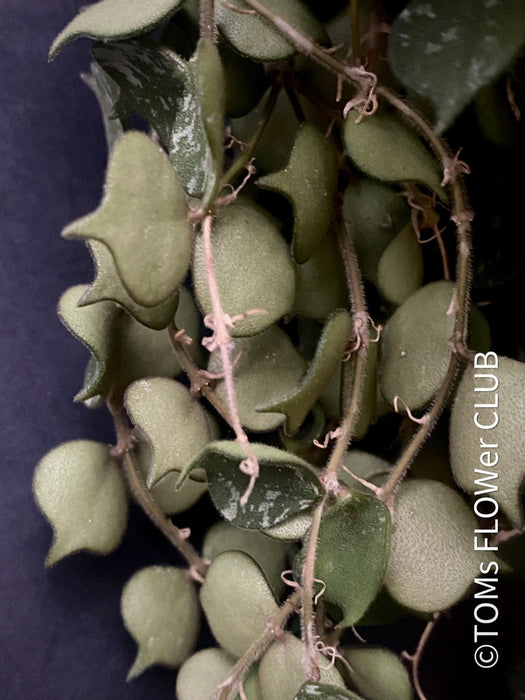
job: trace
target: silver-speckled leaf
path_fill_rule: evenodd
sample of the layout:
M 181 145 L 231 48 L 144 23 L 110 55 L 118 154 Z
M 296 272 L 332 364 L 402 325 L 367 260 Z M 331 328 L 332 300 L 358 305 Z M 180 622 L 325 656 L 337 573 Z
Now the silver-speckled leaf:
M 295 695 L 294 700 L 362 700 L 361 697 L 350 691 L 337 686 L 320 683 L 314 683 L 308 680 L 299 690 L 297 694 Z
M 123 126 L 121 121 L 115 114 L 115 105 L 118 98 L 119 90 L 116 84 L 100 67 L 95 61 L 90 64 L 90 72 L 81 74 L 82 80 L 93 92 L 98 102 L 103 121 L 106 138 L 108 153 L 110 153 L 118 139 L 123 135 Z

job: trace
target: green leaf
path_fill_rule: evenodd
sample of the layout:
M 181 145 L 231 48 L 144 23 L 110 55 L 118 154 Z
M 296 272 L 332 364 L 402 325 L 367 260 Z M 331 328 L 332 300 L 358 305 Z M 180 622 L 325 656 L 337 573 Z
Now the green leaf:
M 239 415 L 242 425 L 253 431 L 267 431 L 275 429 L 285 421 L 284 414 L 257 413 L 257 406 L 269 403 L 282 395 L 283 391 L 292 391 L 300 380 L 306 368 L 306 361 L 297 351 L 286 333 L 276 326 L 272 326 L 262 333 L 248 338 L 235 339 L 231 352 L 232 357 L 239 357 L 234 368 L 234 383 Z M 215 350 L 209 357 L 208 371 L 219 374 L 223 371 L 219 351 Z M 228 399 L 225 383 L 222 378 L 215 386 L 215 391 L 224 402 Z
M 421 286 L 423 278 L 423 257 L 421 247 L 411 223 L 400 231 L 387 247 L 380 259 L 377 269 L 378 290 L 385 299 L 392 304 L 399 306 L 411 296 Z
M 241 55 L 237 51 L 233 50 L 227 42 L 222 41 L 218 44 L 226 78 L 226 111 L 229 117 L 241 117 L 254 109 L 261 99 L 267 87 L 267 81 L 263 66 Z
M 99 395 L 105 396 L 111 387 L 115 356 L 117 332 L 116 327 L 116 318 L 118 310 L 115 304 L 109 301 L 86 307 L 78 307 L 79 303 L 89 286 L 85 285 L 77 285 L 66 290 L 61 297 L 58 306 L 58 316 L 65 327 L 89 349 L 92 354 L 92 360 L 83 387 L 75 396 L 75 401 L 84 401 Z
M 312 467 L 307 463 L 294 455 L 267 445 L 252 443 L 251 447 L 259 462 L 260 471 L 247 504 L 241 506 L 240 499 L 248 485 L 250 478 L 239 469 L 239 465 L 246 455 L 241 445 L 235 442 L 224 441 L 210 443 L 181 475 L 180 484 L 196 469 L 203 468 L 206 472 L 210 495 L 215 505 L 223 517 L 237 527 L 252 529 L 264 529 L 285 521 L 292 516 L 311 508 L 322 496 L 322 487 Z
M 466 369 L 458 389 L 452 410 L 450 426 L 450 454 L 452 470 L 457 483 L 468 492 L 497 501 L 515 528 L 521 529 L 524 524 L 520 490 L 525 476 L 525 438 L 522 427 L 525 420 L 525 364 L 505 357 L 498 357 L 490 352 L 488 363 L 498 367 L 482 369 L 470 366 Z M 476 425 L 476 413 L 479 425 L 491 425 L 498 418 L 497 424 L 485 430 Z M 498 447 L 485 448 L 481 447 L 481 438 L 486 443 Z
M 49 60 L 53 59 L 66 44 L 80 36 L 84 36 L 105 41 L 113 41 L 130 37 L 148 32 L 163 20 L 173 14 L 181 4 L 182 0 L 158 0 L 154 3 L 144 0 L 103 0 L 94 4 L 82 7 L 79 13 L 56 38 L 51 47 L 49 54 Z
M 177 675 L 176 694 L 177 700 L 206 700 L 213 697 L 215 689 L 226 680 L 237 659 L 222 649 L 214 647 L 200 650 L 184 662 Z M 260 693 L 256 666 L 253 666 L 243 682 L 244 692 L 247 700 L 262 700 Z M 238 694 L 234 700 L 241 700 Z
M 450 355 L 449 341 L 454 327 L 454 314 L 447 313 L 453 299 L 454 287 L 453 282 L 439 281 L 424 286 L 399 307 L 386 325 L 381 337 L 382 351 L 380 366 L 380 387 L 382 395 L 388 403 L 392 404 L 396 394 L 412 410 L 421 408 L 430 401 L 443 382 L 447 371 Z
M 443 199 L 447 199 L 441 184 L 442 177 L 440 167 L 430 152 L 423 146 L 416 132 L 410 129 L 396 118 L 386 113 L 376 113 L 371 116 L 366 116 L 358 123 L 359 113 L 351 109 L 345 120 L 344 131 L 344 140 L 347 151 L 354 163 L 367 175 L 389 182 L 407 182 L 412 181 L 425 185 L 439 195 Z
M 321 522 L 318 541 L 315 574 L 326 586 L 323 598 L 339 607 L 343 612 L 343 620 L 338 624 L 338 628 L 351 627 L 361 618 L 376 596 L 382 584 L 388 560 L 391 523 L 388 508 L 375 497 L 359 493 L 353 492 L 348 498 L 326 512 Z
M 96 45 L 93 50 L 93 57 L 120 87 L 120 95 L 115 108 L 119 115 L 138 114 L 145 118 L 155 130 L 168 150 L 172 162 L 185 189 L 193 196 L 201 196 L 205 189 L 207 173 L 211 163 L 211 155 L 204 126 L 198 85 L 187 63 L 168 48 L 147 40 L 139 40 L 109 46 Z
M 328 381 L 335 371 L 341 359 L 351 334 L 351 320 L 347 311 L 340 310 L 333 313 L 327 321 L 317 347 L 315 356 L 310 365 L 306 374 L 294 392 L 282 399 L 273 403 L 259 406 L 258 410 L 262 412 L 275 412 L 284 413 L 287 418 L 287 432 L 293 434 L 297 432 L 309 411 L 322 393 Z
M 233 336 L 253 335 L 266 329 L 278 319 L 291 311 L 294 299 L 295 284 L 293 263 L 285 241 L 280 234 L 275 220 L 263 210 L 250 203 L 237 201 L 221 211 L 214 222 L 212 242 L 213 260 L 220 297 L 224 311 L 231 316 L 254 310 L 265 310 L 265 314 L 252 315 L 236 323 L 231 332 Z M 193 265 L 194 282 L 197 299 L 206 314 L 212 313 L 212 307 L 207 278 L 202 233 L 196 236 Z
M 264 18 L 257 14 L 239 14 L 218 1 L 215 5 L 215 17 L 217 25 L 221 32 L 227 39 L 239 52 L 259 61 L 276 61 L 292 57 L 296 52 L 296 48 L 282 36 L 281 32 L 275 28 Z M 320 43 L 327 43 L 328 38 L 324 29 L 315 17 L 297 0 L 265 0 L 265 7 L 274 12 L 299 32 L 309 38 Z M 243 11 L 251 9 L 241 0 L 229 0 L 232 6 Z
M 392 466 L 389 462 L 373 454 L 360 450 L 354 448 L 344 453 L 342 460 L 342 464 L 355 475 L 378 486 L 382 485 Z M 370 489 L 356 480 L 351 474 L 344 470 L 342 470 L 339 476 L 340 481 L 354 491 L 358 491 L 370 495 Z
M 153 458 L 150 471 L 147 476 L 146 483 L 150 487 L 171 471 L 182 471 L 194 460 L 212 439 L 209 420 L 205 411 L 200 404 L 182 384 L 165 378 L 155 377 L 136 381 L 128 387 L 125 396 L 125 406 L 130 418 L 151 445 L 153 450 Z
M 158 305 L 172 295 L 185 276 L 190 260 L 190 237 L 184 194 L 174 171 L 162 150 L 144 134 L 132 131 L 125 133 L 113 150 L 106 177 L 104 197 L 100 206 L 92 213 L 70 224 L 63 232 L 64 238 L 77 237 L 100 240 L 110 249 L 123 284 L 134 301 L 143 306 L 153 307 Z
M 337 686 L 314 683 L 307 681 L 299 690 L 293 700 L 363 700 L 359 696 L 352 692 Z
M 194 585 L 188 578 L 185 570 L 167 566 L 151 566 L 141 570 L 132 576 L 123 589 L 121 600 L 121 613 L 126 628 L 138 645 L 138 653 L 126 680 L 131 680 L 153 665 L 160 665 L 170 668 L 178 668 L 189 655 L 195 646 L 199 631 L 200 614 L 198 600 Z
M 294 236 L 292 244 L 292 252 L 295 261 L 300 264 L 307 262 L 315 253 L 326 234 L 333 218 L 333 200 L 336 188 L 338 170 L 335 152 L 331 144 L 317 128 L 311 124 L 305 123 L 300 126 L 288 164 L 284 170 L 266 176 L 258 180 L 258 184 L 262 187 L 280 192 L 291 202 L 294 212 Z
M 58 446 L 45 455 L 37 465 L 33 482 L 33 490 L 36 503 L 53 528 L 54 536 L 53 543 L 46 559 L 46 566 L 52 566 L 67 555 L 83 550 L 99 554 L 108 554 L 117 548 L 124 534 L 127 522 L 128 501 L 126 488 L 119 470 L 106 445 L 86 440 L 75 440 Z
M 266 535 L 275 539 L 290 542 L 297 542 L 303 539 L 311 525 L 312 521 L 312 513 L 301 513 L 283 522 L 263 530 Z
M 480 553 L 475 551 L 473 541 L 474 530 L 478 527 L 474 513 L 457 492 L 442 483 L 428 480 L 419 479 L 403 482 L 396 493 L 394 516 L 395 527 L 392 533 L 390 557 L 385 582 L 387 590 L 396 601 L 408 608 L 425 613 L 431 613 L 449 608 L 457 602 L 466 594 L 476 575 L 479 575 Z
M 115 103 L 118 98 L 118 87 L 100 67 L 97 63 L 91 61 L 89 73 L 81 73 L 81 78 L 86 85 L 92 90 L 99 104 L 104 126 L 108 153 L 111 152 L 115 144 L 124 132 L 122 123 L 114 113 L 114 109 Z
M 295 697 L 307 679 L 303 666 L 303 658 L 305 647 L 301 641 L 289 633 L 285 633 L 279 641 L 274 642 L 262 658 L 259 667 L 259 680 L 263 698 L 271 698 L 271 700 L 289 700 Z M 338 670 L 324 662 L 324 657 L 319 655 L 318 659 L 320 667 L 321 683 L 337 686 L 344 690 L 344 682 Z
M 398 656 L 388 649 L 379 647 L 343 647 L 343 655 L 348 663 L 348 671 L 353 684 L 369 700 L 383 700 L 388 697 L 388 700 L 412 700 L 413 695 L 410 681 L 407 671 Z
M 265 631 L 270 617 L 278 611 L 278 607 L 264 575 L 257 564 L 247 555 L 241 552 L 226 552 L 213 559 L 200 592 L 200 600 L 213 635 L 219 644 L 227 651 L 237 657 L 241 656 Z
M 282 427 L 279 431 L 279 439 L 282 446 L 285 450 L 292 452 L 306 461 L 314 463 L 319 455 L 318 449 L 313 441 L 319 441 L 323 442 L 326 434 L 327 417 L 323 407 L 319 401 L 314 404 L 310 413 L 297 434 L 293 436 L 288 435 Z
M 435 106 L 437 118 L 436 130 L 440 132 L 448 128 L 480 89 L 505 70 L 525 42 L 525 9 L 522 0 L 461 0 L 411 0 L 394 22 L 389 42 L 389 58 L 394 72 L 402 83 L 430 101 Z

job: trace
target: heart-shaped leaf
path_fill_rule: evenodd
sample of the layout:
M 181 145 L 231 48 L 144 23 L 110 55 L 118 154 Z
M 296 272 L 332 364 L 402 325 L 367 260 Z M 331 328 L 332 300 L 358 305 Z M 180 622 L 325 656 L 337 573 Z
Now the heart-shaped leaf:
M 114 145 L 123 134 L 123 126 L 121 121 L 114 113 L 115 104 L 118 98 L 119 90 L 117 85 L 100 67 L 95 61 L 90 64 L 90 73 L 81 73 L 81 77 L 85 84 L 91 89 L 98 101 L 103 121 L 106 138 L 108 153 L 112 151 Z
M 170 668 L 178 668 L 192 651 L 196 643 L 199 630 L 200 614 L 198 600 L 194 585 L 188 578 L 184 569 L 165 566 L 152 566 L 140 570 L 128 581 L 123 590 L 121 600 L 121 613 L 126 628 L 138 645 L 138 653 L 126 680 L 132 680 L 152 665 L 160 665 Z
M 239 465 L 246 455 L 241 445 L 235 442 L 224 441 L 210 443 L 181 475 L 180 484 L 195 470 L 201 468 L 206 471 L 210 495 L 215 505 L 223 517 L 237 527 L 252 529 L 264 529 L 285 521 L 291 517 L 311 508 L 322 496 L 322 487 L 313 469 L 309 464 L 292 454 L 267 445 L 252 443 L 251 447 L 259 462 L 260 472 L 246 505 L 240 505 L 240 498 L 247 489 L 250 478 L 239 469 Z
M 142 133 L 132 131 L 125 134 L 114 147 L 106 177 L 105 193 L 101 205 L 92 213 L 70 224 L 63 232 L 64 238 L 77 237 L 100 240 L 111 250 L 119 275 L 133 300 L 143 306 L 155 307 L 172 295 L 185 276 L 190 260 L 190 236 L 184 194 L 177 177 L 164 152 Z
M 413 695 L 410 681 L 407 671 L 398 656 L 388 649 L 379 647 L 365 647 L 344 647 L 342 651 L 344 657 L 348 663 L 348 671 L 353 684 L 369 700 L 412 700 Z
M 385 582 L 388 591 L 396 601 L 408 608 L 425 613 L 430 613 L 451 607 L 466 594 L 476 575 L 479 575 L 480 553 L 474 550 L 473 533 L 478 526 L 473 512 L 456 491 L 441 483 L 429 480 L 417 479 L 402 483 L 396 495 L 394 515 L 394 529 L 392 534 L 390 556 Z
M 168 379 L 156 377 L 136 381 L 128 387 L 125 396 L 125 407 L 132 421 L 152 446 L 153 458 L 151 469 L 145 482 L 150 487 L 171 471 L 182 471 L 194 460 L 212 439 L 209 420 L 205 411 L 200 404 L 182 384 Z
M 104 0 L 81 8 L 79 13 L 55 39 L 49 53 L 49 60 L 53 59 L 66 44 L 80 36 L 84 36 L 105 41 L 113 41 L 126 38 L 147 32 L 176 11 L 183 0 L 157 0 L 153 4 L 147 0 Z
M 419 139 L 417 133 L 407 127 L 396 118 L 386 113 L 379 113 L 363 118 L 359 121 L 360 115 L 352 108 L 345 119 L 344 132 L 344 140 L 347 151 L 354 163 L 367 175 L 388 182 L 416 182 L 425 185 L 439 195 L 443 199 L 447 199 L 441 184 L 442 178 L 440 167 L 432 155 L 423 145 Z
M 294 210 L 294 236 L 292 244 L 292 251 L 295 262 L 301 264 L 309 260 L 316 251 L 327 232 L 333 217 L 333 199 L 336 187 L 338 170 L 335 153 L 331 144 L 313 124 L 304 123 L 299 129 L 295 143 L 288 164 L 284 170 L 259 179 L 258 184 L 262 187 L 280 192 L 288 198 Z
M 256 409 L 258 405 L 263 405 L 283 395 L 283 391 L 292 391 L 300 380 L 306 368 L 306 361 L 295 349 L 287 334 L 275 325 L 255 336 L 235 340 L 231 352 L 233 357 L 239 357 L 234 368 L 234 382 L 236 398 L 241 422 L 247 429 L 255 431 L 266 431 L 273 430 L 284 422 L 285 416 L 281 414 L 259 413 Z M 210 356 L 208 367 L 209 372 L 221 374 L 222 366 L 219 350 L 215 350 Z M 220 379 L 214 389 L 221 399 L 227 400 L 225 381 Z
M 421 246 L 416 237 L 412 224 L 407 224 L 395 237 L 386 248 L 378 263 L 377 274 L 378 290 L 384 298 L 392 304 L 399 306 L 405 301 L 421 286 L 423 278 L 423 258 Z
M 242 12 L 239 13 L 220 2 L 215 3 L 215 17 L 219 30 L 239 52 L 259 61 L 274 61 L 289 58 L 296 52 L 296 48 L 275 28 L 264 18 L 258 14 L 247 14 L 246 11 L 251 9 L 241 0 L 230 0 L 230 5 Z M 328 38 L 322 26 L 299 0 L 265 0 L 265 7 L 269 10 L 274 12 L 283 20 L 288 23 L 296 30 L 310 39 L 322 43 L 326 43 Z
M 294 302 L 295 284 L 293 263 L 286 244 L 279 232 L 276 221 L 263 210 L 250 203 L 236 202 L 221 211 L 214 222 L 212 243 L 213 261 L 220 297 L 224 311 L 232 316 L 253 310 L 263 310 L 267 313 L 251 315 L 237 322 L 231 332 L 233 336 L 253 335 L 266 329 L 282 316 L 291 311 Z M 201 234 L 196 237 L 193 264 L 193 272 L 196 295 L 201 306 L 207 315 L 212 312 L 212 308 L 205 262 L 203 239 Z
M 295 696 L 293 700 L 363 700 L 359 696 L 352 692 L 337 686 L 315 683 L 308 681 L 301 687 Z
M 316 353 L 310 365 L 306 374 L 294 392 L 282 399 L 266 405 L 261 405 L 258 410 L 263 411 L 284 413 L 287 418 L 286 428 L 288 433 L 293 434 L 297 432 L 315 402 L 323 392 L 327 383 L 335 371 L 341 359 L 351 334 L 352 325 L 348 311 L 340 310 L 333 313 L 327 321 L 317 347 Z
M 382 584 L 388 561 L 391 525 L 389 512 L 386 506 L 374 497 L 353 491 L 350 496 L 334 507 L 326 511 L 321 523 L 318 540 L 315 574 L 326 586 L 323 598 L 339 607 L 343 613 L 343 618 L 337 627 L 342 628 L 352 626 L 361 618 L 376 596 Z
M 395 74 L 404 84 L 432 102 L 436 109 L 437 120 L 436 129 L 441 132 L 450 126 L 480 88 L 492 82 L 511 62 L 525 41 L 525 9 L 521 0 L 487 0 L 481 3 L 477 0 L 411 0 L 394 22 L 389 42 L 389 58 Z
M 45 455 L 36 467 L 33 484 L 34 496 L 37 504 L 52 526 L 54 533 L 53 543 L 46 559 L 46 566 L 52 566 L 67 555 L 84 549 L 97 554 L 110 554 L 120 543 L 127 524 L 128 499 L 125 485 L 119 470 L 106 445 L 86 440 L 77 440 L 62 444 Z
M 264 575 L 258 565 L 245 553 L 237 551 L 229 551 L 217 556 L 211 564 L 200 592 L 200 600 L 210 627 L 218 643 L 227 651 L 237 657 L 241 656 L 265 631 L 269 618 L 278 611 L 278 607 Z
M 486 363 L 489 367 L 471 366 L 466 369 L 458 389 L 452 410 L 450 428 L 450 454 L 452 470 L 457 483 L 468 492 L 497 501 L 513 525 L 520 530 L 524 523 L 520 492 L 525 475 L 525 439 L 522 428 L 525 417 L 525 364 L 515 360 L 489 353 Z M 488 430 L 478 426 L 492 426 Z M 485 361 L 480 356 L 479 366 Z M 482 447 L 483 442 L 491 447 Z
M 214 647 L 200 650 L 184 662 L 177 675 L 176 692 L 177 700 L 205 700 L 212 698 L 218 686 L 222 684 L 229 675 L 236 660 L 234 656 L 219 648 Z M 246 700 L 261 700 L 257 671 L 257 666 L 253 666 L 242 683 Z M 240 696 L 236 695 L 235 700 L 240 700 Z

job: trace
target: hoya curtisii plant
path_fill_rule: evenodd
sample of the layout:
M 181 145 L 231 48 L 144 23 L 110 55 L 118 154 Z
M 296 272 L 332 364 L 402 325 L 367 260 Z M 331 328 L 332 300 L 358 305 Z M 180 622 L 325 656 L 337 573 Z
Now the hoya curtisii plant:
M 472 52 L 470 0 L 462 4 L 411 0 L 391 28 L 388 69 L 380 69 L 386 33 L 384 11 L 379 3 L 340 2 L 321 12 L 298 0 L 158 0 L 103 0 L 84 9 L 55 39 L 50 58 L 79 35 L 94 38 L 90 73 L 82 77 L 99 99 L 110 154 L 101 206 L 64 228 L 64 237 L 85 240 L 97 269 L 94 282 L 65 290 L 57 309 L 63 324 L 92 352 L 78 400 L 91 409 L 106 405 L 115 421 L 115 446 L 80 439 L 57 446 L 36 466 L 34 497 L 55 531 L 47 566 L 81 549 L 109 555 L 125 535 L 129 497 L 137 503 L 185 560 L 187 566 L 151 566 L 136 573 L 122 590 L 122 619 L 139 648 L 128 679 L 157 664 L 179 669 L 176 692 L 179 700 L 244 698 L 270 700 L 322 698 L 424 698 L 417 667 L 438 615 L 469 594 L 481 560 L 471 545 L 476 516 L 451 478 L 447 457 L 432 465 L 426 444 L 452 398 L 450 460 L 455 481 L 468 493 L 476 491 L 472 469 L 477 437 L 470 438 L 475 352 L 490 350 L 486 321 L 470 303 L 471 214 L 462 180 L 469 169 L 439 136 L 484 85 L 505 70 L 523 42 L 515 2 L 475 6 L 483 30 L 473 39 L 482 43 L 488 18 L 506 29 L 488 64 L 461 84 L 429 60 L 428 32 L 459 60 L 466 44 Z M 363 644 L 354 629 L 397 619 L 410 612 L 429 620 L 416 651 L 402 660 L 388 648 Z M 497 498 L 509 531 L 524 527 L 519 491 L 523 476 L 523 432 L 504 443 Z M 220 517 L 197 552 L 188 528 L 178 528 L 171 518 L 195 506 L 207 490 Z M 500 357 L 499 381 L 506 398 L 504 425 L 516 425 L 525 379 L 523 364 Z M 395 464 L 360 446 L 395 411 L 405 415 Z M 436 126 L 399 97 L 400 81 L 435 105 Z M 422 245 L 432 239 L 442 279 L 425 280 Z M 218 645 L 193 654 L 203 614 Z M 148 133 L 133 129 L 133 114 L 148 122 Z

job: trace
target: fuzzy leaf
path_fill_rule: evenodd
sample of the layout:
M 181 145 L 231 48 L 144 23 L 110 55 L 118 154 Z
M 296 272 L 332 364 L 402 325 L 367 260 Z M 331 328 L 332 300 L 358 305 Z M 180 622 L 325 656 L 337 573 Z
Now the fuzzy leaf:
M 58 306 L 58 316 L 65 327 L 89 349 L 92 354 L 92 360 L 83 387 L 75 396 L 75 401 L 84 401 L 99 395 L 105 396 L 109 390 L 112 382 L 112 373 L 115 359 L 116 341 L 116 318 L 118 310 L 115 304 L 111 302 L 103 302 L 90 307 L 78 307 L 79 302 L 88 289 L 88 285 L 77 285 L 66 290 L 61 297 Z
M 232 551 L 221 554 L 215 558 L 211 564 L 200 593 L 200 600 L 211 630 L 220 646 L 235 656 L 241 656 L 261 635 L 265 631 L 269 618 L 278 611 L 278 607 L 264 575 L 257 564 L 245 553 Z
M 214 224 L 212 241 L 213 259 L 219 292 L 224 311 L 232 316 L 252 310 L 266 310 L 265 314 L 252 315 L 236 323 L 231 332 L 233 336 L 253 335 L 266 329 L 282 316 L 291 311 L 294 299 L 295 285 L 293 263 L 285 241 L 280 234 L 275 220 L 263 210 L 247 202 L 235 202 L 221 211 Z M 205 263 L 203 240 L 201 234 L 196 237 L 193 265 L 194 282 L 197 299 L 207 315 L 212 309 Z
M 121 600 L 121 613 L 126 628 L 138 645 L 138 653 L 126 680 L 132 680 L 152 665 L 160 665 L 170 668 L 178 668 L 189 655 L 195 646 L 198 637 L 200 616 L 197 594 L 193 583 L 188 578 L 184 569 L 165 566 L 152 566 L 140 570 L 128 581 L 123 590 Z
M 394 73 L 404 84 L 432 102 L 435 106 L 437 118 L 436 128 L 439 133 L 449 127 L 474 96 L 480 88 L 492 82 L 511 62 L 525 42 L 525 7 L 522 0 L 461 0 L 411 0 L 394 22 L 389 42 L 389 57 Z
M 113 147 L 118 140 L 124 134 L 122 122 L 114 114 L 114 107 L 117 100 L 119 90 L 117 85 L 100 67 L 95 61 L 90 64 L 90 73 L 81 73 L 81 78 L 86 85 L 92 90 L 99 104 L 104 126 L 108 153 L 112 151 Z
M 379 113 L 363 118 L 359 123 L 355 123 L 359 115 L 355 110 L 351 110 L 345 119 L 344 132 L 344 142 L 349 155 L 358 167 L 369 176 L 388 182 L 415 182 L 425 185 L 439 195 L 443 199 L 447 198 L 440 183 L 442 178 L 440 168 L 432 155 L 423 145 L 415 132 L 387 113 Z
M 198 87 L 193 74 L 184 60 L 167 48 L 151 41 L 141 40 L 127 42 L 109 46 L 96 45 L 93 50 L 93 57 L 120 87 L 120 95 L 115 107 L 119 115 L 139 114 L 146 119 L 157 132 L 161 140 L 168 150 L 171 160 L 185 189 L 193 196 L 203 195 L 211 158 L 203 120 Z
M 479 571 L 480 553 L 474 550 L 473 533 L 478 524 L 473 512 L 457 492 L 441 483 L 429 480 L 417 479 L 402 483 L 396 495 L 394 517 L 395 527 L 392 534 L 390 556 L 385 583 L 387 590 L 395 600 L 406 607 L 420 612 L 429 613 L 449 608 L 465 595 Z
M 226 78 L 226 111 L 229 117 L 238 118 L 253 110 L 260 101 L 267 87 L 267 80 L 263 66 L 241 55 L 230 47 L 227 42 L 223 41 L 218 44 Z
M 343 619 L 337 627 L 344 628 L 353 625 L 361 618 L 376 596 L 382 584 L 388 561 L 391 523 L 388 508 L 375 497 L 353 492 L 350 497 L 326 512 L 320 525 L 315 570 L 316 578 L 322 580 L 326 586 L 323 598 L 339 607 L 343 612 Z
M 337 686 L 308 682 L 303 685 L 295 696 L 293 700 L 363 700 L 359 696 L 352 692 Z
M 389 462 L 373 454 L 354 448 L 344 453 L 342 460 L 342 464 L 351 472 L 357 476 L 376 485 L 382 485 L 392 466 Z M 339 476 L 339 480 L 353 491 L 358 491 L 370 495 L 370 490 L 364 485 L 359 482 L 348 472 L 343 470 Z
M 312 513 L 301 513 L 283 522 L 263 530 L 265 534 L 272 538 L 284 541 L 291 542 L 299 541 L 303 539 L 311 525 L 312 517 Z
M 153 450 L 153 458 L 150 471 L 145 482 L 150 487 L 171 471 L 182 471 L 194 460 L 212 439 L 209 421 L 205 412 L 199 403 L 182 384 L 165 378 L 154 377 L 137 381 L 130 385 L 125 393 L 125 406 L 130 418 L 151 445 Z
M 385 299 L 392 304 L 399 306 L 411 296 L 421 286 L 423 278 L 423 256 L 421 248 L 411 224 L 407 224 L 395 237 L 387 247 L 380 259 L 377 269 L 378 290 Z
M 155 307 L 172 295 L 185 276 L 190 260 L 190 236 L 184 194 L 177 177 L 163 151 L 144 134 L 132 131 L 126 133 L 115 146 L 107 172 L 104 196 L 101 205 L 92 213 L 70 224 L 63 232 L 64 238 L 77 237 L 100 240 L 110 249 L 122 281 L 133 300 L 143 306 Z
M 214 647 L 200 650 L 189 658 L 180 669 L 177 675 L 176 694 L 177 700 L 206 700 L 213 697 L 214 691 L 228 676 L 236 661 L 235 657 L 223 650 Z M 243 682 L 244 692 L 247 700 L 262 700 L 259 689 L 256 666 L 253 666 Z M 241 700 L 238 694 L 234 700 Z
M 259 15 L 237 13 L 218 1 L 215 5 L 215 17 L 219 30 L 239 52 L 259 61 L 275 61 L 288 58 L 296 54 L 296 48 L 282 36 L 283 35 L 265 19 Z M 318 21 L 304 6 L 299 0 L 265 0 L 265 7 L 277 14 L 299 32 L 309 38 L 320 43 L 326 43 L 328 38 L 324 29 Z M 230 4 L 243 11 L 251 9 L 241 0 L 230 0 Z
M 466 369 L 458 389 L 451 416 L 450 431 L 450 454 L 452 470 L 457 483 L 469 493 L 486 494 L 497 501 L 515 528 L 521 529 L 525 525 L 520 491 L 525 475 L 525 437 L 522 427 L 525 421 L 525 364 L 505 357 L 498 357 L 496 369 L 477 369 L 471 366 Z M 498 423 L 489 430 L 480 429 L 474 421 L 477 412 L 479 425 L 491 425 L 497 415 Z M 487 444 L 498 445 L 494 448 L 481 448 L 480 438 Z M 491 353 L 492 365 L 497 356 Z M 491 403 L 492 407 L 483 408 L 483 406 Z
M 295 143 L 288 164 L 284 170 L 259 179 L 258 184 L 264 188 L 278 191 L 288 198 L 294 209 L 294 236 L 292 244 L 292 252 L 295 261 L 300 264 L 305 263 L 313 256 L 327 232 L 333 217 L 333 199 L 337 182 L 337 162 L 333 146 L 316 127 L 305 122 L 299 129 Z
M 241 423 L 250 431 L 267 431 L 275 429 L 284 422 L 285 418 L 283 414 L 258 413 L 256 407 L 268 403 L 282 395 L 283 391 L 292 391 L 300 380 L 306 368 L 306 361 L 296 350 L 286 333 L 275 325 L 260 334 L 249 338 L 236 339 L 231 351 L 232 357 L 240 356 L 234 368 L 234 383 L 237 402 Z M 213 373 L 219 373 L 223 370 L 219 351 L 215 350 L 210 356 L 208 370 Z M 224 380 L 220 380 L 215 386 L 215 391 L 224 402 L 228 398 Z
M 397 655 L 388 649 L 379 647 L 347 647 L 342 649 L 344 657 L 348 663 L 348 671 L 353 684 L 369 700 L 383 700 L 387 697 L 391 700 L 412 700 L 413 695 L 409 676 L 403 664 Z
M 313 359 L 306 374 L 295 391 L 284 398 L 271 404 L 260 406 L 258 410 L 262 412 L 275 412 L 284 413 L 287 417 L 287 432 L 293 434 L 297 432 L 315 402 L 323 392 L 324 388 L 338 366 L 351 334 L 351 321 L 348 312 L 340 310 L 333 313 L 326 322 Z
M 35 499 L 40 509 L 53 527 L 54 535 L 53 543 L 46 559 L 46 566 L 52 566 L 67 555 L 84 549 L 97 554 L 108 554 L 117 548 L 124 534 L 127 522 L 128 501 L 126 488 L 119 470 L 106 445 L 86 440 L 77 440 L 62 444 L 46 454 L 38 464 L 34 475 L 33 488 Z
M 249 476 L 239 470 L 239 464 L 246 456 L 241 444 L 229 441 L 219 441 L 209 444 L 186 470 L 181 474 L 180 485 L 196 469 L 205 469 L 210 495 L 216 507 L 224 518 L 235 526 L 251 529 L 265 529 L 282 522 L 310 508 L 322 497 L 322 487 L 313 469 L 309 464 L 292 454 L 267 445 L 252 443 L 251 447 L 259 462 L 260 472 L 247 504 L 243 506 L 239 502 L 249 483 Z
M 84 36 L 105 41 L 115 41 L 147 32 L 176 11 L 183 0 L 157 0 L 153 3 L 146 0 L 103 0 L 94 4 L 82 7 L 78 15 L 65 27 L 52 44 L 49 54 L 49 60 L 53 59 L 66 44 L 80 36 Z

